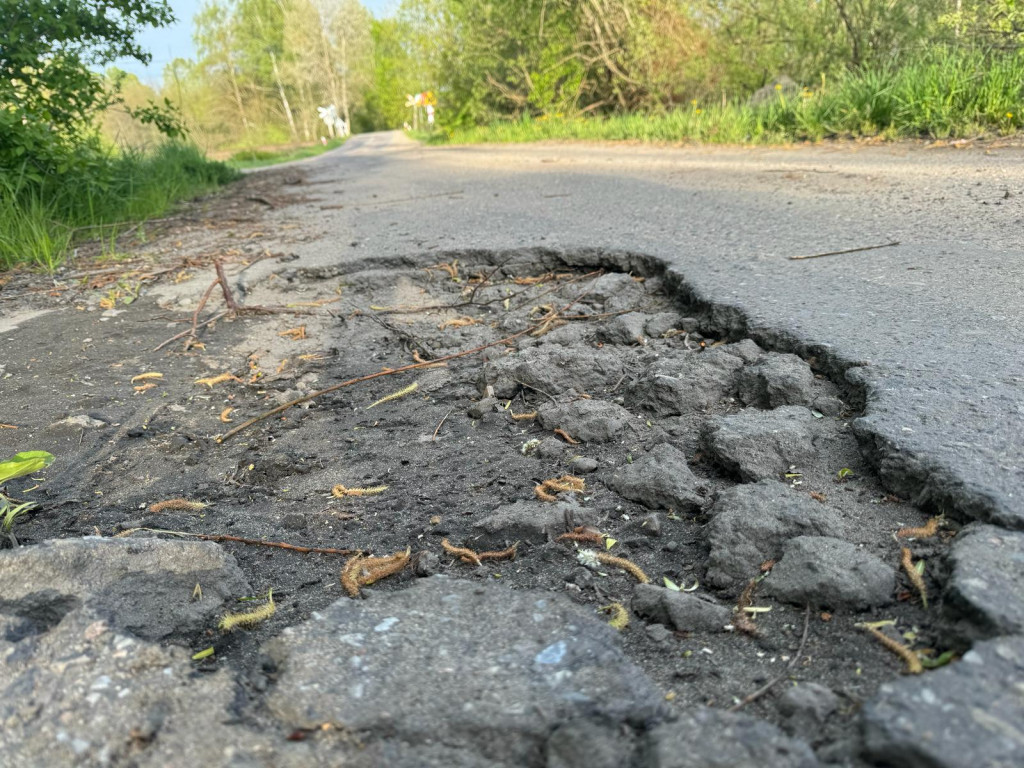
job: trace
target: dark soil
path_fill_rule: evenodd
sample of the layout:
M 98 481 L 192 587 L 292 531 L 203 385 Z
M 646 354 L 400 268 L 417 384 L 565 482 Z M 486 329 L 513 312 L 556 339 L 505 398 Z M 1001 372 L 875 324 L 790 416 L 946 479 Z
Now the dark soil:
M 658 585 L 666 578 L 732 607 L 742 588 L 714 591 L 705 586 L 708 514 L 718 494 L 739 481 L 707 451 L 701 437 L 709 419 L 745 409 L 734 386 L 699 410 L 660 418 L 645 407 L 646 373 L 654 360 L 718 354 L 743 340 L 645 260 L 621 254 L 482 251 L 341 261 L 330 270 L 291 269 L 287 254 L 266 289 L 308 316 L 241 314 L 199 330 L 200 347 L 179 340 L 155 353 L 155 346 L 184 329 L 210 277 L 179 282 L 175 301 L 146 288 L 130 306 L 115 302 L 115 314 L 96 306 L 112 286 L 75 286 L 46 297 L 38 277 L 20 275 L 0 295 L 20 294 L 2 308 L 55 310 L 3 336 L 0 421 L 18 429 L 0 429 L 0 454 L 47 449 L 59 458 L 42 481 L 26 477 L 8 484 L 6 492 L 40 506 L 13 529 L 23 547 L 51 538 L 118 534 L 134 527 L 212 534 L 388 554 L 411 548 L 416 564 L 365 589 L 363 595 L 402 589 L 419 574 L 436 572 L 567 594 L 596 610 L 615 601 L 629 607 L 636 579 L 614 567 L 593 572 L 578 564 L 576 544 L 512 530 L 487 533 L 474 526 L 504 504 L 536 501 L 535 486 L 549 478 L 576 473 L 586 482 L 575 513 L 615 542 L 609 552 L 632 560 Z M 805 609 L 754 593 L 756 634 L 651 629 L 635 614 L 621 634 L 629 654 L 663 689 L 674 707 L 729 707 L 784 672 L 804 637 Z M 945 651 L 939 628 L 901 572 L 894 604 L 864 613 L 810 606 L 804 646 L 788 677 L 826 685 L 840 696 L 840 710 L 823 726 L 799 725 L 795 734 L 818 747 L 854 742 L 855 712 L 880 684 L 900 674 L 902 662 L 854 624 L 891 618 L 916 647 Z M 832 510 L 846 525 L 847 538 L 898 570 L 897 528 L 922 524 L 927 516 L 883 489 L 861 454 L 849 423 L 857 416 L 857 393 L 815 360 L 814 398 L 844 400 L 838 413 L 817 418 L 816 457 L 774 478 Z M 214 644 L 217 655 L 198 666 L 235 668 L 251 695 L 249 716 L 260 719 L 260 695 L 274 679 L 258 649 L 270 638 L 345 595 L 339 579 L 344 557 L 227 543 L 258 595 L 273 587 L 278 613 L 254 630 L 223 635 L 214 628 L 176 640 L 198 651 Z M 552 391 L 521 385 L 513 395 L 479 405 L 500 359 L 537 347 L 608 353 L 622 366 L 622 377 Z M 245 262 L 269 255 L 213 213 L 190 233 L 168 227 L 144 264 L 118 270 L 181 267 L 162 274 L 163 285 L 220 257 L 234 276 Z M 610 476 L 664 441 L 681 448 L 696 478 L 701 510 L 649 509 L 608 489 Z M 637 417 L 614 440 L 571 445 L 521 414 L 587 398 L 620 404 Z M 216 438 L 247 419 L 314 390 L 380 371 L 470 350 L 513 335 L 515 339 L 443 365 L 364 381 L 292 408 L 221 443 Z M 608 325 L 629 312 L 678 314 L 668 333 L 627 343 L 604 342 Z M 477 550 L 502 549 L 518 541 L 516 560 L 467 565 L 441 550 L 442 539 Z M 777 697 L 791 682 L 787 679 L 745 709 L 782 725 Z M 201 511 L 147 512 L 150 504 L 180 496 L 209 505 Z M 619 293 L 594 296 L 597 279 L 626 270 L 630 278 Z M 943 537 L 913 544 L 915 558 L 937 561 L 945 546 Z M 377 496 L 336 498 L 332 486 L 388 488 Z M 176 261 L 199 233 L 207 250 L 190 265 Z M 261 206 L 244 188 L 232 198 L 249 216 Z M 146 391 L 132 378 L 148 371 L 164 374 Z M 415 382 L 416 391 L 369 409 L 369 405 Z M 194 382 L 224 372 L 238 378 L 208 387 Z M 57 423 L 84 414 L 103 425 L 87 427 Z M 596 472 L 577 473 L 576 457 L 597 460 Z M 222 311 L 217 292 L 202 317 Z M 523 453 L 530 441 L 552 439 L 530 454 Z M 304 325 L 303 340 L 279 334 Z M 650 536 L 651 514 L 657 515 L 661 535 Z M 473 324 L 441 327 L 460 317 Z M 573 373 L 571 362 L 551 380 Z

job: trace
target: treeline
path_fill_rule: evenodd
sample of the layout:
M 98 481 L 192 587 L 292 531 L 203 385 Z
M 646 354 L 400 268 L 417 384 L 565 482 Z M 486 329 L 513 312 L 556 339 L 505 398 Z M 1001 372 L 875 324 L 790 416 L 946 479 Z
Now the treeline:
M 974 74 L 980 82 L 989 63 L 1024 73 L 1024 3 L 1014 0 L 404 0 L 390 17 L 375 19 L 355 0 L 211 0 L 196 21 L 197 61 L 175 61 L 167 70 L 162 94 L 181 106 L 193 134 L 207 147 L 310 141 L 327 132 L 315 109 L 334 102 L 355 131 L 398 127 L 411 119 L 405 95 L 428 89 L 438 94 L 438 123 L 449 129 L 534 118 L 569 119 L 581 116 L 663 113 L 682 108 L 748 103 L 751 96 L 776 84 L 803 96 L 822 93 L 856 75 L 883 88 L 902 67 L 917 68 L 928 78 L 927 66 L 960 57 L 959 86 L 970 89 Z M 1010 76 L 990 110 L 1002 109 L 1007 98 L 1019 105 L 1021 85 Z M 942 89 L 949 84 L 935 81 L 927 87 Z

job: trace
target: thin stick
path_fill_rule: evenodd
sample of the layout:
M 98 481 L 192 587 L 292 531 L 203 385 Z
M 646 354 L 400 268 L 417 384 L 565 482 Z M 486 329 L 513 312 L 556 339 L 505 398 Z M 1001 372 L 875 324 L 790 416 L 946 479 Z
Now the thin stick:
M 238 312 L 239 308 L 232 295 L 222 264 L 219 260 L 214 260 L 214 265 L 226 304 L 231 311 Z
M 308 547 L 282 542 L 276 542 L 250 539 L 229 535 L 205 534 L 149 528 L 134 528 L 123 532 L 118 536 L 122 536 L 139 531 L 197 538 L 208 541 L 217 542 L 235 542 L 247 545 L 271 547 L 304 553 L 310 553 L 340 555 L 350 555 L 361 550 Z
M 158 351 L 169 344 L 179 339 L 194 333 L 199 328 L 204 327 L 228 315 L 230 312 L 227 310 L 217 314 L 195 327 L 179 333 L 164 341 L 152 350 L 154 352 Z
M 193 339 L 197 338 L 198 322 L 198 318 L 200 313 L 204 307 L 213 291 L 220 282 L 218 278 L 211 283 L 201 298 L 193 314 L 190 335 Z
M 805 255 L 790 256 L 789 260 L 802 260 L 829 256 L 847 254 L 875 250 L 900 245 L 900 241 L 892 241 L 887 243 L 862 247 Z
M 439 432 L 444 423 L 454 410 L 454 408 L 449 410 L 447 414 L 442 418 L 434 432 L 432 437 L 432 441 L 436 441 Z
M 788 677 L 802 655 L 807 641 L 809 632 L 810 606 L 805 607 L 805 617 L 802 637 L 797 652 L 787 666 L 784 672 L 763 686 L 747 696 L 727 711 L 734 712 L 739 710 L 760 698 L 770 691 L 773 687 Z

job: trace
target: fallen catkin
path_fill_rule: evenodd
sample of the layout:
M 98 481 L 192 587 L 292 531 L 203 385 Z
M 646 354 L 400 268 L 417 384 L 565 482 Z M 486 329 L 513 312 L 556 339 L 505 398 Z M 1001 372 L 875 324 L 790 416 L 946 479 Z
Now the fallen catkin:
M 341 583 L 346 592 L 352 597 L 359 597 L 362 586 L 367 586 L 381 579 L 399 572 L 403 570 L 409 562 L 411 557 L 411 547 L 388 556 L 376 557 L 367 557 L 360 553 L 349 559 L 345 564 L 341 572 Z
M 383 493 L 388 489 L 387 485 L 363 488 L 350 488 L 340 484 L 338 484 L 332 487 L 332 495 L 337 498 L 352 497 L 360 497 L 378 495 Z
M 941 516 L 937 516 L 929 519 L 925 525 L 920 527 L 908 527 L 899 529 L 895 535 L 899 538 L 911 538 L 920 539 L 933 537 L 937 534 L 940 527 L 941 520 Z
M 408 395 L 417 390 L 418 386 L 418 382 L 413 382 L 413 383 L 376 401 L 367 407 L 367 410 L 375 407 L 384 403 L 399 399 Z
M 914 566 L 911 549 L 903 547 L 901 551 L 901 564 L 909 580 L 916 590 L 921 598 L 923 607 L 928 608 L 927 588 L 923 577 Z
M 639 566 L 627 559 L 613 556 L 606 553 L 593 550 L 580 550 L 577 554 L 577 560 L 583 565 L 594 570 L 601 564 L 612 566 L 625 571 L 633 576 L 641 583 L 650 583 L 650 579 Z
M 239 627 L 250 628 L 268 619 L 275 614 L 276 607 L 272 595 L 272 590 L 268 590 L 267 602 L 258 608 L 244 612 L 226 614 L 219 623 L 219 628 L 224 631 L 232 631 Z
M 182 498 L 175 498 L 154 503 L 149 505 L 146 512 L 153 513 L 157 513 L 169 510 L 192 511 L 199 511 L 207 507 L 207 504 Z
M 621 631 L 627 627 L 629 623 L 629 615 L 627 609 L 620 603 L 614 602 L 598 609 L 600 612 L 609 613 L 611 617 L 608 622 L 609 626 Z
M 752 619 L 745 610 L 753 603 L 753 596 L 758 583 L 758 578 L 752 578 L 745 587 L 738 599 L 735 609 L 736 615 L 732 623 L 736 630 L 751 636 L 756 636 L 758 632 L 757 628 Z
M 907 674 L 919 674 L 923 673 L 924 669 L 922 664 L 916 653 L 906 646 L 891 638 L 878 629 L 864 625 L 859 626 L 876 638 L 883 646 L 905 661 Z
M 481 560 L 479 555 L 471 549 L 455 546 L 451 544 L 447 538 L 444 538 L 441 543 L 443 549 L 450 554 L 457 556 L 464 562 L 476 565 L 481 565 Z

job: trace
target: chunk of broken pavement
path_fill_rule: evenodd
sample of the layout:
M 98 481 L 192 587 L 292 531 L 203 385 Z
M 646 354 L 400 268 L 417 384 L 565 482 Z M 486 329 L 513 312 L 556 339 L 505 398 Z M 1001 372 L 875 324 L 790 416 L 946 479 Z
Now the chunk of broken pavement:
M 562 429 L 575 439 L 584 442 L 607 442 L 619 436 L 627 426 L 637 418 L 621 406 L 607 401 L 582 399 L 563 405 L 544 405 L 538 411 L 538 421 L 545 430 Z
M 612 344 L 633 345 L 645 343 L 644 335 L 645 321 L 647 317 L 644 313 L 636 312 L 619 315 L 605 322 L 598 332 L 598 337 L 601 341 Z
M 652 622 L 669 625 L 680 631 L 695 631 L 712 632 L 723 631 L 730 622 L 731 609 L 702 596 L 669 589 L 651 584 L 636 584 L 631 605 L 634 613 Z
M 678 720 L 660 725 L 648 733 L 644 759 L 636 764 L 651 768 L 817 768 L 819 764 L 809 746 L 802 741 L 790 738 L 775 726 L 744 714 L 700 707 L 686 713 Z
M 479 383 L 480 390 L 485 392 L 487 385 L 492 385 L 494 395 L 501 398 L 512 398 L 522 387 L 533 388 L 552 396 L 570 391 L 595 394 L 617 382 L 623 374 L 623 360 L 619 352 L 608 349 L 597 349 L 544 345 L 526 349 L 514 354 L 489 362 L 484 366 Z
M 638 502 L 652 509 L 669 509 L 679 512 L 698 511 L 703 499 L 697 494 L 697 480 L 689 468 L 682 451 L 669 443 L 660 443 L 649 452 L 618 468 L 608 482 L 609 487 L 627 499 Z
M 250 593 L 250 587 L 234 559 L 215 543 L 195 541 L 168 541 L 150 538 L 128 539 L 91 538 L 54 540 L 4 553 L 0 560 L 0 582 L 3 586 L 2 612 L 34 621 L 60 621 L 63 615 L 82 604 L 106 617 L 114 628 L 123 629 L 145 639 L 161 639 L 213 626 L 224 602 Z M 197 583 L 202 587 L 203 600 L 191 599 Z
M 765 408 L 774 408 L 785 405 L 810 405 L 813 399 L 814 376 L 808 364 L 796 355 L 788 354 L 769 353 L 761 358 L 756 364 L 744 368 L 738 375 L 738 387 L 740 399 L 747 405 Z
M 662 693 L 623 655 L 616 632 L 563 596 L 434 576 L 396 593 L 383 594 L 371 601 L 340 600 L 302 624 L 287 629 L 266 648 L 278 665 L 278 679 L 266 702 L 268 711 L 288 729 L 315 728 L 326 722 L 341 723 L 365 740 L 387 739 L 412 745 L 433 743 L 442 733 L 445 741 L 500 764 L 531 765 L 556 726 L 581 717 L 594 717 L 611 724 L 640 727 L 657 718 L 663 711 Z
M 763 592 L 789 603 L 819 607 L 860 610 L 885 605 L 892 601 L 895 584 L 895 570 L 880 559 L 850 543 L 836 538 L 815 536 L 799 536 L 784 544 L 782 558 L 763 582 Z
M 815 456 L 812 431 L 815 420 L 810 410 L 801 406 L 784 406 L 770 411 L 748 409 L 734 415 L 711 418 L 705 426 L 703 440 L 705 447 L 721 465 L 747 482 L 780 477 L 790 466 L 804 464 Z
M 1024 533 L 1008 531 L 991 525 L 973 524 L 964 528 L 954 541 L 948 556 L 950 575 L 946 584 L 943 605 L 944 616 L 953 624 L 954 633 L 963 640 L 973 641 L 1003 634 L 1024 634 L 1024 594 L 1021 589 L 1024 578 Z
M 573 529 L 578 526 L 596 524 L 598 517 L 596 511 L 582 507 L 571 498 L 553 503 L 536 501 L 521 501 L 501 506 L 496 509 L 488 516 L 474 524 L 475 528 L 490 534 L 500 534 L 507 539 L 516 540 L 543 541 Z
M 650 366 L 639 381 L 631 387 L 631 394 L 645 411 L 659 417 L 703 412 L 715 405 L 734 390 L 735 373 L 743 366 L 743 360 L 721 348 L 715 348 L 702 353 L 684 352 L 679 355 L 660 359 Z
M 759 574 L 759 567 L 764 561 L 781 558 L 784 543 L 797 536 L 839 534 L 845 529 L 837 513 L 784 484 L 771 480 L 764 480 L 757 483 L 733 487 L 721 492 L 711 510 L 712 519 L 707 529 L 710 552 L 706 580 L 712 586 L 725 588 L 743 584 Z
M 866 704 L 862 713 L 866 755 L 873 763 L 911 768 L 1006 768 L 1024 765 L 1024 652 L 1024 636 L 1018 635 L 980 642 L 959 661 L 936 671 L 883 684 L 874 699 Z

